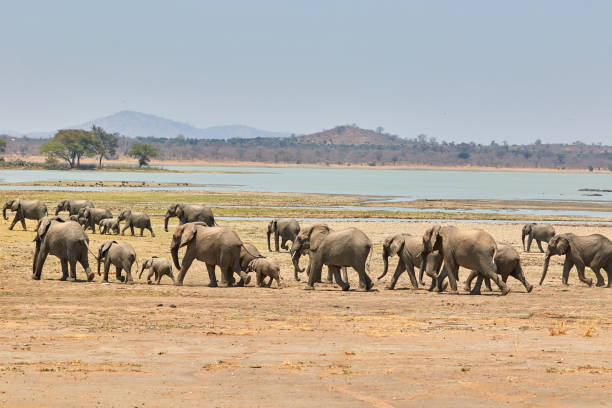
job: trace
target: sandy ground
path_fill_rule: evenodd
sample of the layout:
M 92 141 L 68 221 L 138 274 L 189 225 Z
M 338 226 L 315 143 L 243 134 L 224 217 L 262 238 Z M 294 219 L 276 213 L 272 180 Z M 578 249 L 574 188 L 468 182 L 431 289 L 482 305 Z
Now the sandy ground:
M 323 406 L 327 407 L 516 406 L 547 407 L 610 405 L 612 395 L 612 289 L 584 286 L 573 270 L 568 288 L 561 284 L 561 257 L 554 258 L 545 284 L 537 287 L 544 255 L 519 251 L 529 281 L 537 286 L 529 295 L 516 280 L 508 281 L 513 292 L 502 298 L 496 292 L 479 296 L 440 294 L 411 289 L 406 275 L 401 278 L 396 291 L 383 290 L 384 282 L 377 282 L 374 292 L 343 292 L 331 284 L 318 285 L 315 292 L 302 291 L 303 282 L 294 282 L 288 253 L 267 253 L 263 221 L 223 222 L 236 229 L 244 242 L 254 242 L 263 254 L 277 260 L 282 266 L 285 288 L 208 288 L 204 265 L 196 262 L 186 277 L 186 287 L 173 287 L 168 279 L 159 286 L 145 285 L 144 278 L 131 287 L 114 282 L 60 282 L 59 262 L 49 257 L 41 281 L 30 280 L 34 222 L 28 222 L 29 231 L 8 231 L 6 221 L 0 227 L 0 407 L 236 407 Z M 400 232 L 422 234 L 429 224 L 389 222 L 330 222 L 332 228 L 358 227 L 367 233 L 375 244 L 371 275 L 374 279 L 382 272 L 381 245 L 385 236 Z M 168 256 L 171 233 L 162 232 L 162 219 L 154 219 L 157 237 L 119 237 L 135 246 L 140 260 L 152 255 Z M 520 225 L 482 224 L 498 241 L 520 248 Z M 612 237 L 612 227 L 557 226 L 557 232 L 601 233 Z M 91 246 L 94 251 L 105 238 L 90 233 Z M 348 273 L 352 284 L 357 287 L 356 273 Z M 85 278 L 79 267 L 78 278 Z M 475 224 L 456 224 L 469 228 Z

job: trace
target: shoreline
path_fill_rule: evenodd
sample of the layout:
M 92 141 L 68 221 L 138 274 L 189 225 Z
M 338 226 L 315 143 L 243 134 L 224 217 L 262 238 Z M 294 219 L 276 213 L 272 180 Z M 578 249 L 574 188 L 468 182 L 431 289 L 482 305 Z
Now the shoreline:
M 205 166 L 228 167 L 254 167 L 277 168 L 313 168 L 348 169 L 395 170 L 448 171 L 479 171 L 522 172 L 567 173 L 584 173 L 611 174 L 609 170 L 595 168 L 592 172 L 587 169 L 556 168 L 508 167 L 474 166 L 469 165 L 463 166 L 433 166 L 412 164 L 394 165 L 380 165 L 372 166 L 365 164 L 342 165 L 334 164 L 329 165 L 312 163 L 306 164 L 241 161 L 215 161 L 193 160 L 151 160 L 150 166 Z M 120 171 L 165 172 L 194 172 L 194 170 L 186 170 L 132 167 L 138 163 L 132 159 L 123 156 L 115 161 L 104 161 L 101 169 L 66 169 L 57 171 Z M 39 165 L 44 164 L 45 158 L 41 156 L 29 156 L 21 157 L 13 155 L 7 155 L 3 157 L 8 161 L 19 160 Z M 81 164 L 88 165 L 96 164 L 97 161 L 90 159 L 84 159 Z M 28 170 L 18 166 L 7 167 L 0 167 L 0 169 L 19 169 Z

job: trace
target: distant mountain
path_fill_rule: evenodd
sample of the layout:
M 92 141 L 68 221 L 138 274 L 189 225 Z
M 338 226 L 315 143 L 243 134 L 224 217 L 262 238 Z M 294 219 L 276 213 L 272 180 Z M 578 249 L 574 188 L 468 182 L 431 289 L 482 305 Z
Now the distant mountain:
M 298 136 L 297 139 L 298 143 L 311 143 L 320 144 L 343 145 L 353 145 L 357 146 L 364 145 L 376 145 L 385 146 L 400 145 L 406 142 L 406 140 L 394 135 L 379 133 L 372 130 L 368 130 L 353 126 L 339 126 L 332 129 L 308 135 Z
M 121 111 L 112 115 L 90 120 L 81 124 L 63 127 L 68 128 L 90 129 L 93 124 L 100 126 L 109 132 L 117 132 L 124 136 L 131 137 L 147 136 L 173 138 L 181 134 L 186 138 L 209 139 L 215 139 L 273 137 L 289 137 L 290 133 L 268 131 L 242 125 L 217 126 L 201 129 L 186 123 L 172 120 L 149 114 L 132 111 Z M 51 137 L 54 132 L 27 133 L 27 137 L 38 138 Z M 10 135 L 18 136 L 20 132 L 11 132 Z

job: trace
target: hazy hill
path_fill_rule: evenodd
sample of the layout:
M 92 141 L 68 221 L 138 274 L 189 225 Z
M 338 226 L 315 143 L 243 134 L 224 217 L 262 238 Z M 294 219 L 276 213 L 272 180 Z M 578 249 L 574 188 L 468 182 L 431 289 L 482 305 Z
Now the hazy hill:
M 396 136 L 375 132 L 375 131 L 352 126 L 339 126 L 332 129 L 308 135 L 296 137 L 299 143 L 310 143 L 340 145 L 375 145 L 379 146 L 399 145 L 406 141 Z

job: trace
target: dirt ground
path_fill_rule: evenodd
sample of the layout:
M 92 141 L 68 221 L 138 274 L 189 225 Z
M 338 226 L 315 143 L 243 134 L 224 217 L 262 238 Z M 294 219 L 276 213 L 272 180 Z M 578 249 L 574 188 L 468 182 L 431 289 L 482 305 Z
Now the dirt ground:
M 280 290 L 260 288 L 209 288 L 204 265 L 196 262 L 187 275 L 184 287 L 174 287 L 166 277 L 160 286 L 146 285 L 143 278 L 130 287 L 116 282 L 101 284 L 98 275 L 94 282 L 59 282 L 60 268 L 56 258 L 49 257 L 40 282 L 30 280 L 34 222 L 28 222 L 28 231 L 8 231 L 8 222 L 0 223 L 0 407 L 283 407 L 322 406 L 326 407 L 515 406 L 546 407 L 583 406 L 606 406 L 612 403 L 612 289 L 584 286 L 573 270 L 567 288 L 561 284 L 561 257 L 553 258 L 545 285 L 538 286 L 544 254 L 519 252 L 529 281 L 536 287 L 527 295 L 520 283 L 510 278 L 511 293 L 503 298 L 495 292 L 477 296 L 428 293 L 424 288 L 411 289 L 406 275 L 401 278 L 396 291 L 384 291 L 384 278 L 370 294 L 352 290 L 344 293 L 332 284 L 319 284 L 313 292 L 302 291 L 303 282 L 294 282 L 289 254 L 266 251 L 264 221 L 222 222 L 234 228 L 245 242 L 250 242 L 281 264 L 285 287 Z M 399 232 L 422 234 L 428 223 L 372 222 L 330 222 L 332 228 L 360 227 L 375 242 L 371 276 L 374 280 L 382 271 L 381 244 L 386 236 Z M 153 221 L 157 237 L 119 237 L 135 246 L 140 260 L 152 255 L 168 256 L 171 233 L 162 232 L 162 218 Z M 455 224 L 462 227 L 485 228 L 499 241 L 520 249 L 520 224 Z M 612 227 L 557 226 L 557 232 L 600 233 L 612 238 Z M 89 234 L 93 251 L 109 237 Z M 354 288 L 358 286 L 354 270 L 348 274 Z M 79 266 L 78 278 L 86 277 Z

